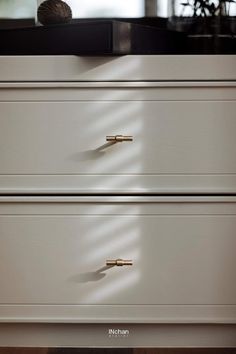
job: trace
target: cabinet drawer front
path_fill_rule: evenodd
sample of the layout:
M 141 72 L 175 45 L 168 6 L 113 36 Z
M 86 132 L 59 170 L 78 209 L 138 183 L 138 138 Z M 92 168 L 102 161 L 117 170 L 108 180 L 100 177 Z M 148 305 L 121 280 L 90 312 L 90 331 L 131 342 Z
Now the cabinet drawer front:
M 2 56 L 0 56 L 0 82 L 25 82 L 36 81 L 40 82 L 45 81 L 62 82 L 91 81 L 141 81 L 164 80 L 164 81 L 215 80 L 221 81 L 228 80 L 236 80 L 236 75 L 235 70 L 236 60 L 235 55 L 128 55 L 116 57 L 110 56 L 87 57 L 81 56 Z
M 86 309 L 91 316 L 91 306 L 97 309 L 98 320 L 103 318 L 113 309 L 120 308 L 119 318 L 126 317 L 129 311 L 138 317 L 140 310 L 145 315 L 145 307 L 151 317 L 157 318 L 156 310 L 151 314 L 149 309 L 158 309 L 164 311 L 164 317 L 170 316 L 170 307 L 174 306 L 176 310 L 187 308 L 193 311 L 200 311 L 205 307 L 207 312 L 212 306 L 217 309 L 226 306 L 233 317 L 236 302 L 235 261 L 236 238 L 235 234 L 236 224 L 236 204 L 231 201 L 222 201 L 218 204 L 214 198 L 206 203 L 181 199 L 177 201 L 152 199 L 145 202 L 132 201 L 128 198 L 123 202 L 117 202 L 115 197 L 113 201 L 89 202 L 82 202 L 78 199 L 61 202 L 33 202 L 28 205 L 22 202 L 1 204 L 0 231 L 0 302 L 2 306 L 2 319 L 7 308 L 13 309 L 15 305 L 37 306 L 75 306 L 82 307 L 86 317 Z M 133 265 L 108 267 L 105 261 L 120 259 L 133 260 Z M 104 313 L 99 312 L 102 304 Z
M 174 192 L 178 193 L 189 192 L 228 193 L 236 190 L 236 142 L 235 138 L 236 126 L 236 101 L 126 101 L 114 102 L 108 101 L 96 102 L 1 102 L 0 133 L 0 192 L 5 193 L 23 193 L 53 191 L 86 193 L 89 191 L 99 193 L 114 191 L 119 193 L 126 192 Z M 125 135 L 134 137 L 132 141 L 112 143 L 105 140 L 110 136 Z

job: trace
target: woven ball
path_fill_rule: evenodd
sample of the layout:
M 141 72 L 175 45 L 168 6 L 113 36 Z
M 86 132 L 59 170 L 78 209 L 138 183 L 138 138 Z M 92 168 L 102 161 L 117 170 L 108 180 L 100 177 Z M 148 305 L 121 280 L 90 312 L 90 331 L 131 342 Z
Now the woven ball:
M 67 23 L 71 21 L 72 17 L 72 12 L 70 6 L 63 1 L 61 0 L 45 0 L 39 7 L 37 12 L 38 20 L 41 24 L 45 25 L 58 24 Z

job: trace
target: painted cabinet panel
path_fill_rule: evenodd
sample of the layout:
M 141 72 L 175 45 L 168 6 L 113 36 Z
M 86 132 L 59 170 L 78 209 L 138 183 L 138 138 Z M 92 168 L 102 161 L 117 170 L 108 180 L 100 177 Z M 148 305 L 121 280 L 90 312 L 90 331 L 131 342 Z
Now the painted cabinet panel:
M 224 203 L 215 211 L 215 202 L 198 203 L 196 211 L 194 201 L 166 201 L 126 204 L 116 203 L 115 197 L 113 202 L 97 203 L 64 202 L 47 206 L 47 203 L 31 204 L 29 213 L 22 213 L 20 201 L 14 205 L 12 215 L 8 211 L 8 203 L 1 205 L 0 230 L 0 301 L 1 305 L 91 305 L 109 305 L 120 306 L 121 315 L 127 305 L 142 306 L 196 306 L 236 305 L 235 259 L 236 239 L 235 233 L 236 225 L 236 205 L 229 202 Z M 120 258 L 133 260 L 133 266 L 113 267 L 106 267 L 106 260 Z M 101 319 L 107 315 L 105 311 L 97 317 Z M 68 207 L 75 210 L 72 214 Z M 44 212 L 39 209 L 45 207 Z
M 171 347 L 231 347 L 235 346 L 236 304 L 236 232 L 236 176 L 236 105 L 235 56 L 128 56 L 113 58 L 58 57 L 0 57 L 0 154 L 0 346 L 92 346 L 105 347 L 166 346 Z M 128 328 L 130 332 L 128 338 L 109 338 L 110 323 L 115 328 Z M 132 135 L 133 141 L 108 143 L 106 136 Z M 107 266 L 107 260 L 130 260 L 134 264 L 125 266 Z
M 164 80 L 171 81 L 201 81 L 209 80 L 213 81 L 236 80 L 236 75 L 235 70 L 236 60 L 235 55 L 137 55 L 93 57 L 77 56 L 0 56 L 0 82 L 25 82 L 29 81 L 38 82 L 61 82 L 86 81 L 99 82 L 110 81 L 160 81 Z
M 117 102 L 105 101 L 103 102 L 0 102 L 1 115 L 0 120 L 0 192 L 5 193 L 42 192 L 46 190 L 66 192 L 124 192 L 174 192 L 178 193 L 189 192 L 199 193 L 200 188 L 202 192 L 231 192 L 236 186 L 236 160 L 235 156 L 236 144 L 235 136 L 236 128 L 236 121 L 235 117 L 236 101 L 138 101 L 123 101 Z M 133 142 L 106 143 L 106 135 L 133 135 Z

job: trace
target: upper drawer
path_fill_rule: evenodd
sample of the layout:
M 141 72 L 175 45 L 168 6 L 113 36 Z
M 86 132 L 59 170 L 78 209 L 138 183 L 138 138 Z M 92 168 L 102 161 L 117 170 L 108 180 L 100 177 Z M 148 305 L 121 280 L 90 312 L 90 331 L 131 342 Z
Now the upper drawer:
M 205 99 L 198 99 L 200 88 L 150 88 L 117 89 L 111 94 L 116 100 L 106 96 L 102 98 L 102 93 L 107 94 L 107 90 L 94 90 L 92 98 L 89 90 L 87 100 L 80 97 L 81 90 L 75 88 L 74 95 L 78 95 L 76 100 L 69 101 L 67 88 L 61 88 L 60 95 L 65 94 L 66 101 L 56 100 L 58 90 L 51 88 L 48 95 L 54 95 L 54 99 L 46 100 L 39 88 L 30 96 L 20 89 L 12 92 L 12 100 L 0 100 L 0 193 L 7 193 L 59 193 L 143 193 L 232 193 L 236 191 L 236 121 L 235 114 L 236 110 L 235 91 L 234 87 L 227 87 L 223 90 L 219 87 L 208 88 Z M 106 136 L 131 135 L 134 141 L 111 143 L 106 141 Z M 143 92 L 145 99 L 139 99 Z M 226 101 L 226 93 L 231 98 Z M 95 100 L 98 92 L 99 101 Z M 192 93 L 186 94 L 187 89 Z M 178 99 L 174 100 L 175 95 Z

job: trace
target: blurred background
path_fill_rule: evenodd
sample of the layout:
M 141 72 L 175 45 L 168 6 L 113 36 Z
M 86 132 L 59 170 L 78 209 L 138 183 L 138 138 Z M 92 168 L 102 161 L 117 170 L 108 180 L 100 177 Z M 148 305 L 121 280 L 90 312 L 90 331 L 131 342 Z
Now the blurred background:
M 106 17 L 133 18 L 149 16 L 167 17 L 168 0 L 65 0 L 72 8 L 74 18 L 102 18 Z M 37 6 L 40 1 L 34 0 L 0 0 L 0 18 L 7 19 L 34 18 Z

